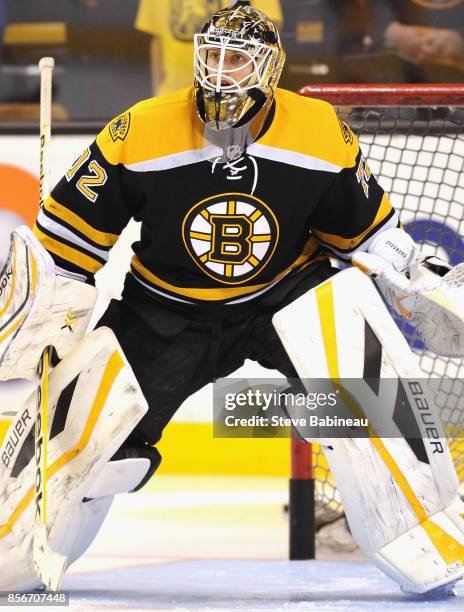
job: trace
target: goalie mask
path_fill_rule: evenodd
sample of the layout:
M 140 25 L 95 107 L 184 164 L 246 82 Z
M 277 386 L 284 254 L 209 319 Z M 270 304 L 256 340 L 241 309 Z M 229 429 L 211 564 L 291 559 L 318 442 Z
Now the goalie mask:
M 196 102 L 201 119 L 211 128 L 218 130 L 230 127 L 238 128 L 248 124 L 262 109 L 260 127 L 271 105 L 284 62 L 285 58 L 277 28 L 263 13 L 251 7 L 247 1 L 238 1 L 231 7 L 218 11 L 204 27 L 201 34 L 195 34 L 195 57 L 194 61 Z M 255 136 L 259 130 L 254 128 Z

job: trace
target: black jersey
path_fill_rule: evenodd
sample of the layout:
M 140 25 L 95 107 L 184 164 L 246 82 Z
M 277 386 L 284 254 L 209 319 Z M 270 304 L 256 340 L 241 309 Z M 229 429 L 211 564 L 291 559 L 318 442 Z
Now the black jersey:
M 295 275 L 329 253 L 348 259 L 356 249 L 364 249 L 375 234 L 385 228 L 398 225 L 398 217 L 387 197 L 370 172 L 353 133 L 337 116 L 332 106 L 322 101 L 302 97 L 284 90 L 277 90 L 273 117 L 266 131 L 243 154 L 233 146 L 228 150 L 229 162 L 222 163 L 223 151 L 204 140 L 202 125 L 196 114 L 193 87 L 170 95 L 141 102 L 109 123 L 76 161 L 52 192 L 39 214 L 34 231 L 59 267 L 90 278 L 107 260 L 109 251 L 132 216 L 141 223 L 141 239 L 133 245 L 132 274 L 145 290 L 175 301 L 214 304 L 245 302 L 261 295 L 290 275 Z

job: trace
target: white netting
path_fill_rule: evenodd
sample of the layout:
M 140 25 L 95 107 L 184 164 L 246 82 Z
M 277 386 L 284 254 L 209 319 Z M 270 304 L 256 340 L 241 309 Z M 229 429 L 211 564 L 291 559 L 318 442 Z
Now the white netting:
M 464 228 L 464 108 L 445 105 L 428 106 L 426 101 L 420 106 L 405 106 L 363 107 L 361 95 L 359 106 L 337 106 L 339 114 L 351 127 L 358 136 L 364 155 L 379 183 L 389 195 L 393 204 L 400 212 L 402 223 L 424 252 L 437 255 L 455 265 L 464 260 L 464 241 L 462 237 Z M 419 355 L 424 377 L 432 377 L 442 420 L 452 440 L 451 445 L 453 457 L 460 480 L 464 481 L 464 441 L 462 437 L 464 426 L 464 363 L 462 359 L 438 357 L 425 349 L 420 337 L 412 326 L 403 320 L 399 323 L 412 348 Z M 317 505 L 319 514 L 325 516 L 320 522 L 327 522 L 341 512 L 341 503 L 330 472 L 319 448 L 315 445 L 314 463 L 316 478 Z M 448 274 L 447 278 L 454 286 L 464 284 L 464 264 Z M 317 97 L 331 99 L 318 91 Z
M 464 263 L 456 266 L 445 275 L 443 279 L 449 286 L 457 288 L 461 287 L 464 283 Z

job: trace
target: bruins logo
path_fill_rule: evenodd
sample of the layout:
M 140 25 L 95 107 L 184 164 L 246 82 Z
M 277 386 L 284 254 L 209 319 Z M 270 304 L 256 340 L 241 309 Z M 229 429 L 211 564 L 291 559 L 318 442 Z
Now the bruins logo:
M 338 117 L 337 116 L 338 119 L 343 138 L 346 144 L 353 144 L 353 134 L 349 126 Z
M 170 24 L 172 35 L 178 40 L 192 43 L 194 34 L 200 31 L 209 18 L 222 7 L 223 2 L 219 0 L 171 0 L 171 7 Z
M 229 285 L 240 284 L 254 277 L 266 266 L 275 250 L 278 241 L 279 229 L 276 218 L 267 205 L 256 197 L 239 193 L 226 193 L 207 198 L 193 206 L 184 219 L 182 230 L 184 243 L 189 254 L 202 271 L 216 280 Z
M 113 141 L 114 142 L 119 139 L 120 140 L 124 140 L 126 137 L 129 130 L 130 124 L 130 113 L 124 113 L 116 118 L 110 123 L 109 128 L 110 134 Z

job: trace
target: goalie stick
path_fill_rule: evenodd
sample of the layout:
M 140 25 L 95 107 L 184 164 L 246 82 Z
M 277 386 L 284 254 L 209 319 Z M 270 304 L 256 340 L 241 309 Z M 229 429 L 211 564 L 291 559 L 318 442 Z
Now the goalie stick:
M 67 558 L 52 550 L 48 542 L 46 509 L 47 511 L 47 467 L 48 427 L 48 379 L 52 347 L 48 346 L 44 350 L 39 361 L 37 373 L 37 411 L 35 427 L 35 516 L 33 532 L 33 563 L 35 571 L 44 584 L 55 591 L 59 590 L 61 582 L 67 563 Z M 39 63 L 41 83 L 40 108 L 40 207 L 42 207 L 49 192 L 50 174 L 51 99 L 52 95 L 52 73 L 54 66 L 54 59 L 50 57 L 43 57 Z

